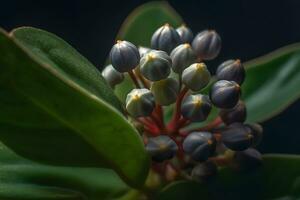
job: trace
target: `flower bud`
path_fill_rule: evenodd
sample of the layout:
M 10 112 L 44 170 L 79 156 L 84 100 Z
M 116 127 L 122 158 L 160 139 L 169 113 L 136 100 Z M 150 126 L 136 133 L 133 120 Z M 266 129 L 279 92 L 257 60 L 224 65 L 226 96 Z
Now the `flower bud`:
M 126 102 L 126 108 L 128 112 L 131 116 L 135 118 L 139 117 L 143 117 L 148 116 L 151 114 L 154 109 L 155 105 L 153 94 L 147 89 L 134 89 L 127 95 Z
M 140 70 L 143 76 L 149 80 L 152 81 L 158 81 L 167 78 L 171 71 L 171 67 L 172 63 L 171 58 L 163 51 L 152 50 L 141 58 L 140 65 Z
M 210 98 L 212 102 L 216 107 L 226 109 L 232 108 L 238 103 L 240 95 L 240 86 L 236 83 L 233 81 L 222 80 L 215 82 L 210 91 Z
M 179 35 L 173 27 L 168 24 L 165 24 L 165 25 L 156 30 L 153 35 L 151 39 L 151 48 L 159 50 L 162 50 L 168 53 L 168 54 L 177 46 L 181 43 L 181 40 Z
M 146 47 L 140 46 L 139 45 L 138 49 L 140 56 L 140 57 L 144 57 L 143 56 L 151 51 L 151 49 Z
M 258 145 L 262 141 L 263 133 L 263 127 L 260 125 L 255 123 L 253 124 L 246 124 L 245 126 L 249 128 L 250 128 L 251 132 L 253 136 L 253 145 L 251 146 L 255 146 L 254 147 Z
M 250 147 L 253 143 L 253 136 L 250 129 L 244 125 L 240 123 L 234 123 L 229 126 L 222 131 L 222 140 L 225 146 L 230 149 L 236 151 L 241 151 L 245 150 Z
M 236 152 L 234 158 L 234 164 L 237 169 L 241 171 L 248 171 L 253 170 L 262 165 L 262 161 L 263 161 L 261 153 L 256 150 L 257 149 L 250 148 L 248 149 L 240 152 Z
M 198 58 L 205 60 L 211 60 L 215 58 L 219 54 L 221 47 L 221 39 L 217 32 L 213 30 L 206 30 L 197 34 L 192 43 L 192 46 Z
M 140 56 L 138 50 L 135 45 L 127 41 L 122 41 L 118 40 L 117 42 L 112 48 L 110 52 L 110 58 L 112 65 L 117 71 L 122 72 L 128 72 L 132 70 L 139 64 Z
M 229 60 L 224 62 L 218 67 L 216 72 L 216 76 L 218 80 L 223 80 L 234 81 L 240 85 L 242 84 L 245 78 L 245 70 L 240 60 L 236 59 L 238 60 Z
M 109 66 L 106 66 L 102 72 L 102 75 L 108 84 L 113 88 L 114 88 L 114 86 L 120 83 L 124 80 L 124 75 L 116 70 L 114 68 L 112 65 L 107 65 Z
M 179 91 L 179 82 L 172 78 L 168 78 L 160 81 L 154 82 L 151 84 L 151 88 L 150 89 L 152 92 L 154 96 L 155 100 L 156 103 L 160 105 L 169 105 L 175 102 L 177 98 Z
M 192 171 L 191 174 L 192 179 L 196 181 L 204 182 L 209 180 L 211 178 L 217 174 L 217 168 L 216 164 L 210 161 L 206 161 L 206 162 L 201 163 L 195 166 Z
M 196 62 L 196 56 L 193 50 L 190 45 L 191 44 L 186 43 L 178 46 L 171 52 L 170 56 L 172 60 L 172 67 L 173 71 L 179 74 L 181 74 L 183 70 L 190 66 L 191 64 Z
M 219 115 L 224 123 L 227 125 L 237 122 L 243 123 L 246 119 L 247 114 L 246 107 L 245 103 L 241 101 L 239 101 L 236 106 L 230 109 L 221 109 Z
M 163 135 L 155 137 L 152 138 L 149 138 L 148 142 L 146 145 L 146 150 L 151 156 L 153 160 L 157 162 L 161 162 L 165 160 L 171 159 L 176 153 L 178 149 L 177 145 L 170 137 Z
M 182 43 L 191 43 L 193 39 L 193 37 L 194 37 L 192 32 L 190 28 L 189 28 L 185 25 L 181 25 L 181 26 L 176 29 L 176 30 L 179 35 L 181 39 Z
M 182 74 L 182 82 L 190 89 L 194 91 L 198 91 L 206 87 L 210 80 L 211 76 L 209 71 L 204 63 L 194 63 L 184 70 Z
M 193 122 L 201 122 L 206 120 L 210 112 L 212 107 L 209 99 L 208 96 L 199 94 L 194 94 L 196 95 L 189 95 L 183 99 L 181 106 L 181 113 L 184 118 L 187 119 L 191 120 Z
M 189 155 L 190 155 L 193 160 L 198 161 L 204 161 L 208 159 L 215 151 L 216 147 L 216 141 L 212 134 L 208 132 L 191 132 L 185 139 L 183 143 L 183 150 Z

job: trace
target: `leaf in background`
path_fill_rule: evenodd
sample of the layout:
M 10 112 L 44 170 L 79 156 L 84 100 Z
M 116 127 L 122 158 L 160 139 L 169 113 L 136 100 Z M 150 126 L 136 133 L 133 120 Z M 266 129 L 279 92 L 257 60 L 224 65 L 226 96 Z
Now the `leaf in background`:
M 204 184 L 188 181 L 181 181 L 173 183 L 168 186 L 163 190 L 158 199 L 161 200 L 177 200 L 181 199 L 192 200 L 196 197 L 201 197 L 202 200 L 224 199 L 239 200 L 241 199 L 246 200 L 251 200 L 280 199 L 284 197 L 290 199 L 296 199 L 300 198 L 300 156 L 268 154 L 270 155 L 264 155 L 263 167 L 248 173 L 239 173 L 228 168 L 221 169 L 215 179 L 208 184 Z
M 183 22 L 182 18 L 178 14 L 167 2 L 163 1 L 157 1 L 144 4 L 134 10 L 126 19 L 122 25 L 116 39 L 127 40 L 133 43 L 138 46 L 150 47 L 150 43 L 152 35 L 155 31 L 158 28 L 166 23 L 168 23 L 174 27 L 180 26 Z M 116 95 L 120 98 L 121 101 L 125 101 L 126 95 L 133 89 L 133 85 L 127 76 L 126 79 L 123 83 L 116 86 L 115 91 Z
M 247 121 L 254 122 L 260 122 L 268 119 L 281 112 L 292 103 L 299 98 L 300 94 L 300 44 L 294 44 L 287 46 L 261 57 L 244 63 L 246 70 L 246 79 L 242 86 L 243 95 L 242 97 L 246 102 L 248 113 Z
M 81 166 L 101 166 L 105 164 L 112 168 L 129 183 L 136 186 L 143 183 L 149 168 L 149 160 L 140 137 L 135 130 L 126 120 L 119 111 L 106 102 L 109 102 L 117 107 L 119 103 L 108 85 L 104 81 L 100 74 L 91 63 L 84 58 L 68 44 L 53 34 L 35 28 L 18 28 L 8 36 L 4 31 L 0 31 L 0 64 L 1 68 L 0 91 L 0 140 L 19 154 L 27 158 L 51 164 Z
M 126 193 L 129 189 L 123 181 L 110 169 L 74 167 L 51 166 L 39 164 L 25 159 L 17 155 L 1 143 L 0 144 L 0 175 L 1 179 L 0 186 L 0 199 L 5 200 L 41 200 L 39 199 L 48 200 L 68 200 L 81 200 L 90 199 L 88 200 L 111 199 L 116 198 Z

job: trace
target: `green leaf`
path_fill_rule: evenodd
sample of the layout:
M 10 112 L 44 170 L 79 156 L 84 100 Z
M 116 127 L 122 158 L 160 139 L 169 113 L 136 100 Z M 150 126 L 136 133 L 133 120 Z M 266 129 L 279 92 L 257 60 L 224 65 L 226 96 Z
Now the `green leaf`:
M 141 138 L 118 110 L 122 110 L 117 99 L 110 88 L 104 81 L 100 74 L 91 63 L 84 58 L 68 44 L 53 34 L 35 28 L 18 28 L 8 36 L 3 30 L 0 34 L 0 64 L 1 68 L 0 87 L 0 140 L 22 156 L 45 163 L 73 166 L 108 166 L 114 169 L 125 180 L 132 185 L 139 186 L 144 182 L 149 168 L 149 159 L 145 151 Z
M 48 200 L 82 200 L 87 199 L 91 200 L 108 199 L 116 198 L 126 193 L 130 189 L 126 185 L 112 170 L 108 169 L 95 168 L 73 167 L 51 166 L 39 164 L 25 159 L 19 156 L 14 153 L 1 143 L 0 144 L 0 175 L 1 179 L 0 186 L 0 196 L 1 200 L 41 200 L 39 199 Z
M 244 63 L 246 70 L 246 79 L 242 86 L 243 95 L 242 97 L 246 103 L 248 111 L 248 121 L 253 122 L 259 122 L 264 121 L 283 111 L 288 106 L 299 98 L 300 94 L 299 86 L 300 84 L 300 43 L 287 46 L 259 58 Z
M 263 166 L 251 172 L 246 173 L 236 172 L 229 168 L 225 168 L 221 169 L 215 179 L 206 184 L 201 184 L 196 182 L 186 181 L 181 181 L 173 183 L 165 188 L 161 193 L 158 199 L 162 200 L 175 199 L 184 199 L 180 197 L 185 197 L 186 200 L 193 199 L 197 196 L 201 197 L 202 200 L 225 199 L 230 199 L 235 200 L 241 199 L 248 200 L 283 199 L 295 199 L 300 198 L 300 156 L 288 155 L 280 155 L 270 154 L 263 157 Z
M 150 47 L 150 43 L 152 35 L 155 31 L 158 28 L 166 23 L 168 23 L 174 27 L 177 27 L 183 23 L 182 19 L 179 15 L 167 2 L 163 1 L 157 1 L 144 4 L 134 10 L 126 19 L 122 25 L 116 39 L 127 40 L 133 43 L 138 46 Z M 121 101 L 125 101 L 126 95 L 133 89 L 133 85 L 131 81 L 127 75 L 126 81 L 116 87 L 115 90 L 116 95 L 120 98 Z

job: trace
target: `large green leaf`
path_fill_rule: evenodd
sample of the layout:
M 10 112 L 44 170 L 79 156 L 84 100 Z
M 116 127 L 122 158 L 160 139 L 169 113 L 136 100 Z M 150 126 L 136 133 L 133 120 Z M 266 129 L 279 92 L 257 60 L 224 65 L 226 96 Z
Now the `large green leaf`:
M 237 172 L 229 168 L 225 168 L 221 169 L 215 179 L 207 184 L 202 184 L 189 181 L 181 181 L 173 183 L 165 188 L 160 195 L 159 200 L 177 199 L 182 199 L 191 200 L 198 197 L 204 200 L 223 199 L 228 199 L 235 200 L 241 199 L 248 200 L 282 199 L 300 199 L 300 156 L 286 155 L 270 155 L 272 154 L 263 156 L 263 166 L 257 169 L 247 173 Z
M 121 177 L 131 184 L 141 185 L 146 177 L 149 166 L 149 160 L 140 137 L 135 130 L 126 120 L 120 112 L 121 108 L 117 99 L 94 66 L 63 40 L 52 34 L 33 28 L 22 28 L 14 30 L 9 36 L 2 30 L 0 34 L 0 64 L 1 68 L 0 87 L 0 140 L 19 154 L 46 163 L 79 166 L 101 166 L 105 164 L 117 171 Z
M 176 11 L 165 1 L 157 1 L 144 4 L 134 10 L 126 19 L 122 25 L 118 34 L 116 38 L 118 39 L 127 40 L 135 44 L 135 45 L 149 47 L 152 34 L 156 31 L 155 30 L 166 23 L 168 23 L 173 26 L 176 27 L 182 24 L 183 21 Z M 134 87 L 130 79 L 126 76 L 126 80 L 116 87 L 115 90 L 116 95 L 123 101 L 124 101 L 128 92 Z
M 282 111 L 293 102 L 299 98 L 300 94 L 299 86 L 300 84 L 300 44 L 294 44 L 282 48 L 259 58 L 244 63 L 246 70 L 246 80 L 242 86 L 243 98 L 246 102 L 248 113 L 248 121 L 255 122 L 259 122 L 268 119 Z
M 39 199 L 47 200 L 83 200 L 87 199 L 91 200 L 108 199 L 113 199 L 119 197 L 124 194 L 129 190 L 128 186 L 110 169 L 93 168 L 73 167 L 49 166 L 36 163 L 25 159 L 17 155 L 1 143 L 0 144 L 0 200 L 41 200 Z

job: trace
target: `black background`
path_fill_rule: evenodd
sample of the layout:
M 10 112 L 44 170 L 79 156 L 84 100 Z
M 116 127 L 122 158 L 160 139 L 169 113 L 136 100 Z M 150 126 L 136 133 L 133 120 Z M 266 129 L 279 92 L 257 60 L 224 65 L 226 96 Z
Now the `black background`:
M 170 1 L 170 3 L 184 19 L 187 24 L 196 32 L 208 28 L 216 29 L 222 37 L 223 43 L 222 53 L 219 57 L 212 65 L 230 58 L 240 58 L 244 61 L 260 56 L 282 46 L 292 43 L 300 41 L 300 1 L 296 0 L 244 0 L 236 1 L 232 0 L 228 1 L 215 0 L 181 1 Z M 136 0 L 128 1 L 90 1 L 84 0 L 62 1 L 50 1 L 10 0 L 1 3 L 0 20 L 0 26 L 7 30 L 20 26 L 32 26 L 44 29 L 54 33 L 66 40 L 98 67 L 101 68 L 108 53 L 113 43 L 118 30 L 126 16 L 136 7 L 145 2 Z M 300 133 L 298 129 L 300 105 L 299 100 L 281 114 L 263 124 L 265 129 L 264 141 L 259 149 L 264 152 L 275 152 L 300 154 Z

